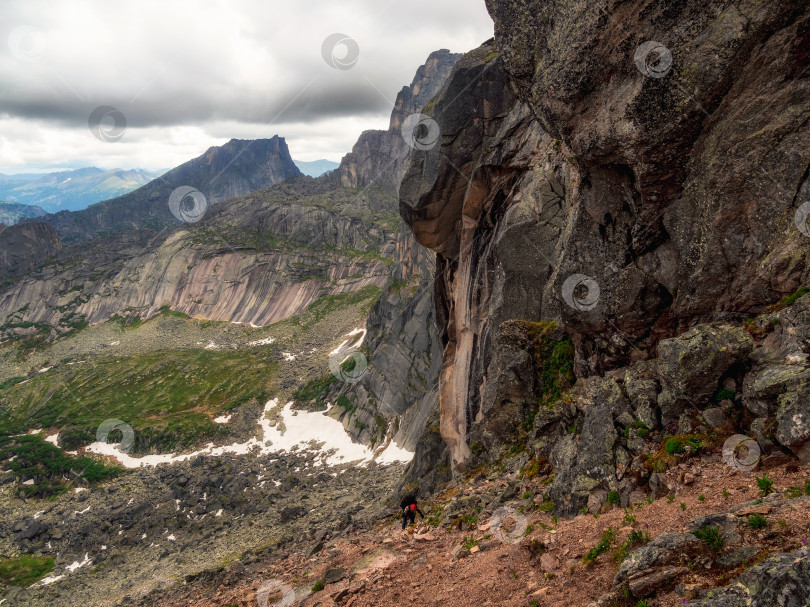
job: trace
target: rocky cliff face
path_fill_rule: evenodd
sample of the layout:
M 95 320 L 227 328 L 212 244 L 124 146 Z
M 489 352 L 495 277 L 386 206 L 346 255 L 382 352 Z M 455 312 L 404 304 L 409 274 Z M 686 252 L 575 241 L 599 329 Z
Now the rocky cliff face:
M 402 134 L 402 124 L 407 117 L 420 112 L 436 94 L 444 83 L 454 65 L 462 56 L 443 49 L 430 54 L 425 64 L 419 68 L 410 86 L 403 87 L 398 95 L 392 113 L 388 131 L 374 130 L 365 131 L 360 137 L 350 153 L 344 157 L 333 178 L 343 187 L 382 187 L 396 192 L 403 177 L 412 148 L 407 144 Z
M 810 153 L 805 144 L 810 126 L 808 54 L 810 16 L 804 3 L 651 3 L 487 2 L 496 26 L 496 38 L 461 59 L 428 111 L 441 129 L 440 146 L 415 152 L 400 191 L 400 210 L 419 242 L 437 251 L 437 311 L 443 346 L 440 397 L 441 433 L 458 472 L 482 461 L 502 461 L 508 418 L 512 418 L 512 435 L 528 446 L 527 456 L 552 459 L 555 477 L 559 511 L 575 512 L 597 487 L 621 484 L 634 456 L 619 434 L 634 423 L 677 426 L 684 413 L 703 410 L 726 384 L 734 394 L 755 361 L 742 324 L 810 281 L 806 219 L 810 193 Z M 667 341 L 698 325 L 693 367 L 675 364 Z M 810 348 L 802 341 L 792 354 L 801 367 Z M 765 357 L 788 365 L 786 354 L 774 346 Z M 690 345 L 678 342 L 673 346 L 680 356 Z M 711 369 L 698 374 L 701 360 Z
M 44 259 L 58 252 L 62 247 L 57 234 L 52 227 L 45 223 L 38 222 L 34 223 L 25 223 L 10 227 L 0 226 L 0 278 L 24 273 L 37 265 L 39 259 Z
M 437 381 L 441 360 L 441 349 L 436 328 L 433 281 L 436 257 L 416 241 L 408 228 L 402 224 L 396 236 L 391 281 L 370 313 L 366 328 L 367 371 L 357 383 L 341 386 L 337 392 L 348 398 L 352 408 L 348 411 L 333 408 L 333 414 L 342 421 L 347 432 L 357 440 L 367 444 L 382 445 L 392 440 L 400 447 L 413 450 L 425 431 L 437 423 L 431 420 L 437 400 Z M 353 149 L 343 160 L 339 169 L 327 177 L 346 186 L 397 191 L 413 148 L 404 139 L 402 125 L 409 116 L 421 113 L 444 84 L 452 68 L 463 55 L 442 50 L 431 53 L 424 65 L 419 68 L 411 84 L 400 92 L 391 116 L 389 131 L 364 131 Z
M 52 262 L 16 281 L 0 294 L 0 315 L 13 333 L 23 330 L 10 325 L 37 323 L 58 327 L 64 318 L 80 318 L 92 324 L 104 321 L 117 314 L 150 318 L 163 306 L 200 318 L 248 323 L 263 326 L 293 315 L 323 295 L 356 290 L 372 284 L 381 286 L 387 282 L 395 246 L 393 235 L 379 226 L 310 204 L 300 202 L 301 192 L 318 190 L 311 178 L 302 178 L 302 184 L 283 191 L 271 190 L 232 200 L 228 206 L 221 206 L 200 222 L 156 236 L 149 231 L 128 231 L 63 250 Z M 54 232 L 48 224 L 25 224 L 29 228 Z

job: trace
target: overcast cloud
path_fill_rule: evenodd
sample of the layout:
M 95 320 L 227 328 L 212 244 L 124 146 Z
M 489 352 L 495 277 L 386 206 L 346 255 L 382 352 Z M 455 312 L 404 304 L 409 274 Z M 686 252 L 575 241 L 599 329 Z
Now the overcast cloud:
M 304 160 L 327 158 L 337 161 L 348 151 L 363 129 L 385 128 L 396 93 L 407 84 L 431 51 L 443 48 L 464 53 L 492 36 L 492 23 L 481 0 L 345 0 L 339 2 L 320 0 L 141 0 L 1 1 L 0 8 L 0 162 L 1 173 L 26 172 L 88 166 L 159 169 L 173 167 L 233 138 L 285 136 L 294 158 Z M 117 108 L 126 117 L 127 129 L 117 142 L 102 142 L 91 134 L 87 121 L 92 111 L 101 104 Z M 359 58 L 352 69 L 338 70 L 326 64 L 321 53 L 322 42 L 337 31 L 353 38 L 359 47 Z M 338 60 L 346 47 L 336 48 Z

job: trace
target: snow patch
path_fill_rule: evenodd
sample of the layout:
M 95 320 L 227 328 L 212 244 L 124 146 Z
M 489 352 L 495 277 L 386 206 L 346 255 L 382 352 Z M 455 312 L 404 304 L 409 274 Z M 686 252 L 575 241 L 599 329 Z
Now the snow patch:
M 44 373 L 48 371 L 54 367 L 50 366 L 48 367 L 44 367 L 38 370 L 38 373 Z
M 351 462 L 366 463 L 373 460 L 383 463 L 407 462 L 412 459 L 413 453 L 391 444 L 380 452 L 376 453 L 364 445 L 353 442 L 340 423 L 327 415 L 331 406 L 324 412 L 292 411 L 292 402 L 288 402 L 281 410 L 280 417 L 284 428 L 283 432 L 265 414 L 279 405 L 278 400 L 274 399 L 266 403 L 264 412 L 258 420 L 261 439 L 251 438 L 245 442 L 215 447 L 212 442 L 202 449 L 191 453 L 179 455 L 170 454 L 148 455 L 137 458 L 118 451 L 117 445 L 95 442 L 86 447 L 86 451 L 115 457 L 124 467 L 133 468 L 185 461 L 201 455 L 218 456 L 225 454 L 244 455 L 255 451 L 259 455 L 278 454 L 296 449 L 317 450 L 323 454 L 323 464 L 330 466 Z
M 51 443 L 56 446 L 59 433 L 57 431 L 57 433 L 47 437 L 44 440 Z
M 250 346 L 258 346 L 269 345 L 275 342 L 275 338 L 270 337 L 262 339 L 253 341 L 248 344 Z
M 282 352 L 282 355 L 285 361 L 293 361 L 296 359 L 296 355 L 286 352 Z
M 226 415 L 222 415 L 212 420 L 216 423 L 221 424 L 225 424 L 229 422 L 232 416 L 233 415 L 230 414 Z
M 92 562 L 89 558 L 88 554 L 86 553 L 82 562 L 76 561 L 70 565 L 66 566 L 66 570 L 70 571 L 71 573 L 80 568 L 90 564 Z
M 355 350 L 360 347 L 366 336 L 366 329 L 362 328 L 356 328 L 344 336 L 351 338 L 356 335 L 363 334 L 350 345 L 346 345 L 353 340 L 350 339 L 346 339 L 336 348 L 330 352 L 330 356 L 333 356 L 345 351 Z

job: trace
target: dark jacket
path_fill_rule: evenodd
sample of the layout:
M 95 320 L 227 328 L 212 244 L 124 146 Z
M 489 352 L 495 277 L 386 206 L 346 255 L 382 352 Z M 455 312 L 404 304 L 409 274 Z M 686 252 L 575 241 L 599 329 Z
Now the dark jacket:
M 410 505 L 417 505 L 416 510 L 417 513 L 424 518 L 424 515 L 418 507 L 415 494 L 408 494 L 401 500 L 400 505 L 401 509 L 404 510 L 409 509 Z

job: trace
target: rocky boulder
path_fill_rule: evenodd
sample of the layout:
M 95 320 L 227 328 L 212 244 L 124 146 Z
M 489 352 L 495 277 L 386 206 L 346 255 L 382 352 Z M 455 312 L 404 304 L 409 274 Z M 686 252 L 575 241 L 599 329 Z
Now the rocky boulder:
M 774 415 L 778 407 L 777 397 L 795 385 L 810 380 L 810 370 L 801 365 L 780 364 L 778 365 L 766 366 L 754 372 L 747 374 L 743 383 L 742 400 L 744 406 L 756 417 L 768 417 Z
M 707 404 L 718 391 L 719 381 L 732 366 L 742 363 L 753 348 L 753 339 L 741 326 L 722 326 L 700 325 L 677 337 L 663 340 L 658 345 L 657 367 L 663 390 L 658 398 L 663 425 L 676 421 L 689 406 L 695 407 Z
M 807 548 L 795 552 L 771 556 L 761 563 L 746 570 L 726 587 L 709 590 L 703 598 L 687 602 L 686 606 L 697 607 L 771 607 L 777 605 L 781 607 L 799 607 L 810 604 L 810 553 Z
M 777 424 L 776 438 L 780 444 L 788 447 L 802 462 L 810 462 L 810 380 L 806 380 L 796 385 L 792 386 L 784 393 L 779 396 L 779 408 L 776 416 Z

